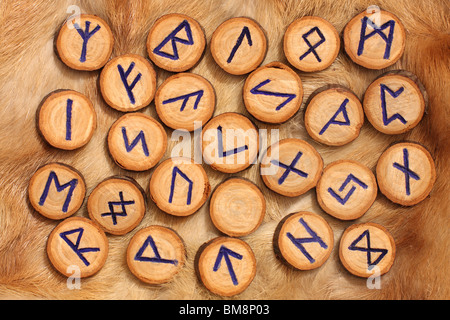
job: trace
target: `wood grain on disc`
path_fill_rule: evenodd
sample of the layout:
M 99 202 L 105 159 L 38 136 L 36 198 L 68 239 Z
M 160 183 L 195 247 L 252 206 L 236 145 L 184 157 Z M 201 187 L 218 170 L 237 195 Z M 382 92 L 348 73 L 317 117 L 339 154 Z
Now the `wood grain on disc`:
M 56 148 L 64 150 L 73 150 L 78 149 L 84 146 L 91 140 L 97 125 L 97 116 L 91 101 L 84 95 L 78 92 L 71 90 L 58 90 L 48 95 L 42 102 L 37 111 L 37 122 L 39 131 L 45 140 L 51 145 Z
M 99 271 L 104 265 L 107 259 L 109 247 L 108 240 L 104 232 L 94 223 L 89 219 L 78 217 L 74 217 L 65 220 L 55 227 L 49 236 L 47 243 L 47 254 L 50 261 L 57 271 L 68 277 L 73 276 L 78 276 L 85 278 L 93 275 Z
M 88 201 L 87 206 L 89 217 L 99 225 L 106 232 L 115 235 L 123 235 L 131 231 L 139 225 L 145 215 L 146 209 L 146 205 L 145 192 L 134 179 L 127 177 L 122 177 L 118 176 L 109 178 L 97 185 L 90 195 Z
M 153 173 L 150 182 L 150 195 L 152 199 L 160 209 L 169 214 L 176 216 L 188 216 L 196 212 L 201 208 L 208 198 L 211 190 L 208 178 L 203 168 L 200 164 L 196 164 L 192 159 L 184 158 L 170 158 L 159 165 Z
M 348 89 L 337 85 L 329 85 L 318 89 L 312 94 L 308 100 L 304 118 L 306 130 L 311 137 L 318 142 L 331 146 L 341 146 L 349 143 L 356 139 L 360 134 L 360 130 L 364 123 L 364 113 L 361 103 L 356 95 Z
M 100 76 L 100 87 L 102 95 L 108 105 L 117 110 L 124 112 L 130 112 L 139 110 L 149 105 L 155 96 L 156 88 L 156 73 L 151 64 L 148 60 L 138 55 L 132 54 L 125 54 L 117 57 L 111 60 L 103 69 Z
M 266 201 L 263 194 L 257 186 L 248 180 L 240 178 L 230 178 L 219 185 L 214 191 L 210 201 L 210 216 L 214 225 L 222 232 L 231 237 L 238 237 L 245 236 L 255 231 L 260 225 L 264 219 L 266 207 Z
M 393 238 L 389 232 L 382 226 L 374 223 L 365 223 L 353 225 L 346 229 L 341 237 L 339 249 L 339 256 L 342 263 L 349 272 L 357 276 L 367 278 L 373 275 L 382 275 L 388 272 L 394 263 L 396 251 L 395 243 Z
M 282 123 L 288 120 L 294 116 L 300 108 L 303 100 L 303 88 L 301 79 L 293 70 L 280 62 L 273 62 L 259 68 L 249 75 L 245 83 L 243 93 L 244 101 L 247 111 L 257 119 L 267 123 Z
M 107 63 L 110 58 L 114 44 L 114 38 L 111 30 L 107 23 L 98 16 L 82 14 L 69 20 L 64 23 L 59 32 L 56 41 L 56 47 L 58 55 L 63 62 L 72 69 L 84 71 L 91 71 L 100 69 Z
M 401 70 L 396 70 L 384 74 L 376 79 L 368 88 L 365 93 L 363 103 L 364 111 L 369 121 L 377 130 L 387 134 L 400 134 L 408 131 L 414 128 L 421 120 L 425 112 L 427 101 L 427 95 L 425 89 L 417 77 L 413 74 L 407 71 Z
M 151 169 L 159 162 L 166 152 L 167 144 L 167 135 L 162 125 L 150 116 L 140 113 L 131 113 L 123 116 L 116 121 L 109 130 L 108 139 L 108 145 L 109 151 L 112 157 L 119 166 L 125 169 L 133 171 L 145 171 Z
M 253 252 L 249 245 L 243 241 L 235 238 L 222 237 L 218 237 L 206 243 L 199 248 L 195 260 L 195 268 L 197 276 L 207 289 L 215 294 L 227 297 L 233 296 L 243 292 L 250 285 L 254 278 L 256 273 L 256 260 Z
M 334 237 L 332 229 L 329 225 L 323 218 L 316 214 L 308 212 L 300 212 L 288 215 L 279 223 L 274 234 L 274 241 L 273 239 L 274 250 L 278 258 L 288 265 L 300 270 L 310 270 L 315 269 L 323 265 L 329 257 L 333 248 L 334 242 Z
M 262 178 L 266 186 L 277 193 L 289 197 L 295 197 L 303 194 L 315 187 L 322 173 L 323 167 L 323 160 L 319 153 L 309 144 L 305 141 L 298 139 L 284 139 L 270 146 L 263 157 L 260 168 Z
M 67 165 L 59 163 L 50 163 L 40 168 L 35 172 L 30 180 L 28 188 L 28 194 L 30 202 L 35 210 L 45 217 L 55 220 L 60 220 L 68 218 L 77 212 L 83 204 L 86 193 L 86 187 L 84 179 L 80 172 L 73 168 Z
M 425 199 L 430 193 L 436 180 L 436 171 L 434 162 L 430 153 L 422 146 L 416 143 L 405 142 L 395 144 L 387 149 L 381 156 L 378 161 L 376 171 L 377 179 L 380 190 L 387 198 L 396 203 L 405 206 L 411 206 L 417 204 Z
M 323 70 L 329 67 L 336 59 L 340 49 L 340 38 L 338 33 L 334 26 L 327 21 L 317 16 L 307 16 L 296 20 L 290 24 L 284 36 L 284 53 L 289 62 L 296 68 L 304 72 L 314 72 Z
M 177 130 L 184 129 L 192 132 L 196 127 L 194 122 L 198 122 L 202 125 L 206 124 L 212 117 L 216 106 L 216 97 L 214 89 L 209 81 L 198 75 L 190 73 L 181 73 L 169 77 L 158 89 L 155 99 L 156 110 L 161 121 L 171 128 Z
M 127 250 L 127 264 L 130 270 L 137 278 L 146 283 L 151 284 L 162 284 L 171 281 L 176 274 L 183 268 L 186 260 L 186 251 L 183 241 L 180 237 L 174 230 L 164 227 L 155 225 L 142 229 L 136 233 L 130 241 Z
M 147 41 L 147 49 L 150 59 L 159 67 L 165 70 L 173 72 L 183 72 L 188 70 L 195 66 L 202 57 L 206 46 L 206 40 L 204 31 L 199 23 L 192 18 L 182 14 L 174 13 L 162 16 L 153 25 L 149 33 Z
M 267 52 L 267 41 L 264 29 L 254 19 L 243 17 L 236 17 L 228 20 L 222 23 L 214 32 L 211 39 L 211 52 L 214 59 L 219 66 L 227 72 L 234 75 L 244 75 L 256 69 L 263 61 Z
M 378 190 L 375 176 L 369 168 L 353 160 L 339 160 L 330 164 L 325 168 L 321 177 L 316 187 L 317 199 L 319 204 L 324 211 L 338 219 L 345 220 L 353 220 L 359 218 L 367 212 L 374 202 L 376 198 Z

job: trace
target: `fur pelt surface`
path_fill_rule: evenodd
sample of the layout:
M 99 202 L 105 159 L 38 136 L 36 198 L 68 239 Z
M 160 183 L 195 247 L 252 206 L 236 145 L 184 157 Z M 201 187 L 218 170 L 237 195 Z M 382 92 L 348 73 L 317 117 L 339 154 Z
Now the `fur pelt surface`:
M 358 139 L 344 147 L 325 147 L 313 142 L 305 130 L 301 112 L 289 121 L 279 126 L 281 138 L 293 137 L 307 140 L 320 152 L 326 165 L 339 159 L 354 159 L 374 169 L 383 150 L 394 141 L 409 140 L 424 144 L 434 157 L 437 171 L 437 181 L 429 197 L 418 205 L 408 208 L 394 204 L 380 193 L 371 209 L 357 221 L 344 222 L 327 215 L 318 206 L 314 190 L 293 199 L 276 195 L 263 185 L 257 165 L 239 174 L 255 182 L 263 191 L 267 201 L 267 212 L 262 225 L 253 233 L 243 238 L 253 249 L 257 262 L 257 274 L 249 288 L 233 299 L 450 299 L 450 227 L 449 166 L 450 136 L 449 132 L 450 70 L 450 10 L 448 0 L 392 0 L 376 1 L 354 0 L 244 0 L 213 1 L 193 0 L 100 0 L 94 1 L 2 0 L 0 4 L 0 144 L 0 299 L 222 299 L 207 290 L 197 279 L 194 270 L 194 258 L 198 248 L 205 242 L 220 235 L 209 218 L 208 203 L 194 215 L 184 218 L 173 217 L 161 211 L 148 198 L 148 212 L 138 228 L 124 236 L 108 236 L 110 249 L 106 264 L 97 275 L 81 280 L 81 290 L 68 290 L 65 278 L 52 267 L 46 255 L 47 238 L 57 223 L 41 216 L 33 210 L 27 199 L 28 182 L 38 167 L 50 162 L 62 162 L 77 168 L 85 177 L 89 194 L 98 183 L 111 175 L 126 175 L 134 178 L 146 189 L 152 172 L 133 173 L 120 169 L 109 156 L 105 142 L 108 129 L 122 114 L 105 105 L 97 85 L 98 72 L 80 72 L 69 69 L 55 55 L 53 43 L 56 32 L 68 16 L 67 9 L 70 5 L 78 5 L 83 13 L 96 14 L 108 22 L 115 36 L 114 56 L 130 53 L 146 56 L 146 40 L 150 27 L 157 18 L 166 13 L 184 13 L 196 19 L 204 27 L 208 41 L 218 25 L 227 19 L 238 16 L 248 16 L 259 22 L 267 32 L 269 49 L 264 64 L 274 61 L 287 62 L 282 49 L 282 38 L 287 27 L 294 19 L 307 15 L 316 15 L 326 19 L 340 32 L 351 18 L 372 4 L 395 14 L 404 24 L 407 34 L 405 54 L 397 63 L 386 70 L 372 71 L 354 64 L 342 49 L 336 61 L 327 70 L 310 74 L 298 72 L 303 82 L 306 99 L 316 89 L 324 85 L 334 83 L 350 87 L 361 99 L 368 85 L 379 75 L 387 70 L 404 69 L 415 73 L 423 83 L 429 95 L 429 109 L 420 124 L 413 130 L 402 135 L 390 136 L 379 133 L 366 121 Z M 43 97 L 56 89 L 72 89 L 84 93 L 93 101 L 98 119 L 98 127 L 90 143 L 80 151 L 66 152 L 49 147 L 39 136 L 35 123 L 36 110 Z M 286 215 L 298 211 L 312 211 L 325 218 L 334 230 L 335 244 L 330 258 L 321 268 L 311 271 L 295 271 L 282 264 L 275 256 L 272 246 L 273 233 L 279 221 Z M 145 285 L 128 270 L 125 253 L 130 239 L 140 229 L 154 224 L 167 226 L 176 230 L 185 241 L 188 258 L 185 266 L 172 282 L 157 286 Z M 338 244 L 343 231 L 352 224 L 369 221 L 381 224 L 393 235 L 397 248 L 396 260 L 391 270 L 381 278 L 381 289 L 367 289 L 366 280 L 351 275 L 339 261 Z M 207 78 L 215 87 L 218 101 L 215 116 L 229 110 L 249 116 L 243 104 L 241 92 L 246 77 L 226 74 L 215 64 L 208 47 L 202 61 L 191 71 Z M 205 164 L 212 188 L 229 176 L 214 171 Z M 157 69 L 159 86 L 171 73 Z M 141 111 L 158 118 L 152 104 Z M 87 217 L 86 202 L 76 215 Z M 275 127 L 256 122 L 261 130 Z M 169 140 L 167 158 L 175 142 Z

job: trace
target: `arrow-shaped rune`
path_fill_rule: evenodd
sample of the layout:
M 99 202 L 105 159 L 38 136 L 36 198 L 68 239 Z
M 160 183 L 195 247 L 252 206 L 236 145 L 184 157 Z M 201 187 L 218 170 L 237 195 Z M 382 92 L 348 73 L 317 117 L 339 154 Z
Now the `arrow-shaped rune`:
M 224 258 L 231 278 L 234 285 L 236 286 L 239 284 L 230 259 L 230 256 L 239 260 L 243 260 L 243 256 L 229 249 L 222 245 L 219 251 L 213 270 L 215 272 L 217 272 L 221 265 L 222 258 L 223 260 Z
M 200 90 L 195 92 L 166 100 L 162 102 L 164 104 L 168 104 L 176 102 L 180 100 L 183 100 L 182 107 L 181 105 L 180 112 L 183 112 L 187 104 L 188 100 L 192 97 L 196 96 L 197 97 L 194 104 L 194 110 L 197 110 L 199 103 L 202 98 L 204 94 L 204 90 Z
M 276 111 L 278 111 L 291 101 L 296 98 L 297 95 L 295 94 L 281 93 L 277 92 L 273 92 L 258 90 L 267 84 L 271 82 L 271 81 L 272 80 L 268 79 L 257 85 L 257 86 L 250 90 L 251 93 L 255 95 L 262 95 L 280 97 L 287 98 L 284 102 L 277 106 Z
M 228 59 L 227 58 L 227 63 L 231 63 L 236 53 L 236 52 L 241 45 L 245 36 L 247 39 L 249 47 L 250 46 L 254 45 L 253 44 L 249 28 L 246 26 L 244 26 L 242 31 L 239 37 L 238 38 L 236 43 L 232 50 L 230 55 Z

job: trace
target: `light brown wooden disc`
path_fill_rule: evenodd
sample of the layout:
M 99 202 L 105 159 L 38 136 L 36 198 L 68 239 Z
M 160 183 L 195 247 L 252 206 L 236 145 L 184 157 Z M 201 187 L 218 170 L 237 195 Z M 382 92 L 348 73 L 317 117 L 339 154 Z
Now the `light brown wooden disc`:
M 304 72 L 314 72 L 323 70 L 329 67 L 336 59 L 340 49 L 340 38 L 338 33 L 334 26 L 327 21 L 317 16 L 307 16 L 298 19 L 290 24 L 284 36 L 284 53 L 289 62 L 297 69 Z
M 164 227 L 155 225 L 140 230 L 131 239 L 127 249 L 127 263 L 130 270 L 137 278 L 146 283 L 155 285 L 170 282 L 174 277 L 184 266 L 186 259 L 186 251 L 183 241 L 180 237 L 174 230 Z
M 156 110 L 161 121 L 169 127 L 176 130 L 182 129 L 190 131 L 194 131 L 195 127 L 195 122 L 199 122 L 203 125 L 209 121 L 213 115 L 216 104 L 216 98 L 215 91 L 210 82 L 204 78 L 198 75 L 190 73 L 181 73 L 169 77 L 158 89 L 155 99 Z
M 387 198 L 396 203 L 405 206 L 412 206 L 424 200 L 430 193 L 436 180 L 436 171 L 434 162 L 430 153 L 422 146 L 416 143 L 405 142 L 396 144 L 387 149 L 381 156 L 378 161 L 376 171 L 377 179 L 380 190 Z
M 182 14 L 175 13 L 165 15 L 159 18 L 152 27 L 149 33 L 147 41 L 147 49 L 150 59 L 159 67 L 165 70 L 173 72 L 184 72 L 194 67 L 199 62 L 203 55 L 206 45 L 206 40 L 204 31 L 200 24 L 192 18 Z
M 82 278 L 90 277 L 99 271 L 104 265 L 108 255 L 109 247 L 108 240 L 104 232 L 94 223 L 89 219 L 78 217 L 73 217 L 65 220 L 55 227 L 49 236 L 47 244 L 47 254 L 50 261 L 57 271 L 68 277 L 78 275 Z
M 403 54 L 405 47 L 406 34 L 402 23 L 396 16 L 389 12 L 382 10 L 367 10 L 357 15 L 346 25 L 343 35 L 345 50 L 349 57 L 356 63 L 368 69 L 382 69 L 392 65 L 400 59 Z M 386 40 L 378 33 L 382 32 Z M 392 38 L 390 34 L 392 31 Z
M 239 239 L 226 237 L 218 237 L 202 245 L 198 251 L 195 260 L 195 269 L 198 278 L 208 290 L 218 295 L 228 297 L 236 295 L 245 291 L 254 279 L 256 272 L 256 260 L 253 251 L 247 243 Z M 228 267 L 227 258 L 230 262 Z
M 130 112 L 139 110 L 149 105 L 155 96 L 156 88 L 156 73 L 151 64 L 148 60 L 138 55 L 132 54 L 125 54 L 117 57 L 111 60 L 103 69 L 100 76 L 100 87 L 103 97 L 109 106 L 117 110 L 124 112 Z
M 176 216 L 188 216 L 193 214 L 199 210 L 204 204 L 208 198 L 211 190 L 208 177 L 205 171 L 201 165 L 195 163 L 192 159 L 184 158 L 170 158 L 159 165 L 153 173 L 150 182 L 150 196 L 157 206 L 166 213 Z
M 295 197 L 303 194 L 315 187 L 322 173 L 323 167 L 323 160 L 319 153 L 309 144 L 305 141 L 298 139 L 284 139 L 270 146 L 263 157 L 260 166 L 262 179 L 267 187 L 277 193 L 289 197 Z
M 329 257 L 333 248 L 334 242 L 334 235 L 332 230 L 326 220 L 316 214 L 308 212 L 299 212 L 290 214 L 280 221 L 275 231 L 273 243 L 275 253 L 279 259 L 288 265 L 300 270 L 310 270 L 318 268 L 324 264 Z M 303 239 L 312 239 L 313 241 L 304 242 Z
M 305 127 L 309 135 L 316 141 L 329 146 L 341 146 L 349 143 L 356 139 L 360 134 L 360 130 L 364 123 L 364 113 L 361 103 L 356 95 L 348 89 L 337 85 L 330 85 L 318 89 L 312 94 L 308 100 L 304 117 Z
M 97 185 L 90 195 L 88 200 L 87 207 L 90 218 L 94 221 L 106 232 L 115 235 L 124 235 L 136 228 L 142 220 L 146 212 L 146 205 L 145 192 L 135 180 L 131 178 L 122 176 L 116 176 L 107 179 Z
M 54 220 L 60 220 L 68 218 L 77 212 L 83 204 L 86 193 L 86 187 L 84 179 L 80 172 L 67 165 L 59 163 L 50 163 L 38 169 L 33 175 L 29 183 L 28 190 L 29 201 L 35 210 L 45 217 Z
M 131 113 L 123 116 L 116 121 L 110 129 L 108 136 L 108 143 L 109 151 L 112 157 L 119 166 L 125 169 L 133 171 L 145 171 L 151 169 L 159 162 L 166 152 L 167 144 L 167 135 L 162 125 L 150 116 L 140 113 Z
M 259 68 L 251 74 L 250 74 L 245 83 L 243 93 L 244 101 L 247 111 L 259 120 L 268 123 L 282 123 L 288 120 L 294 116 L 300 108 L 303 100 L 303 87 L 300 77 L 291 69 L 280 62 L 273 62 Z
M 267 41 L 265 32 L 261 26 L 255 20 L 245 17 L 237 17 L 225 21 L 214 32 L 211 39 L 211 52 L 214 59 L 219 66 L 228 73 L 235 75 L 243 75 L 253 71 L 263 62 L 267 52 Z
M 339 254 L 340 259 L 345 268 L 351 273 L 357 276 L 367 278 L 373 276 L 379 276 L 388 272 L 393 264 L 395 259 L 396 249 L 394 240 L 392 236 L 383 226 L 373 223 L 354 224 L 346 229 L 343 234 L 340 241 Z
M 214 169 L 226 173 L 236 173 L 244 170 L 252 164 L 256 162 L 259 148 L 259 135 L 256 126 L 247 118 L 241 114 L 229 112 L 219 115 L 210 120 L 204 127 L 202 133 L 202 151 L 204 161 Z
M 425 112 L 427 95 L 425 89 L 416 76 L 407 71 L 401 70 L 395 70 L 387 73 L 376 79 L 368 88 L 364 96 L 363 107 L 368 120 L 377 130 L 386 134 L 400 134 L 408 131 L 414 128 L 421 120 Z
M 359 218 L 367 212 L 374 202 L 376 198 L 378 190 L 376 179 L 374 175 L 370 169 L 360 163 L 350 160 L 339 160 L 328 165 L 324 170 L 321 178 L 316 186 L 317 200 L 322 209 L 329 214 L 341 220 L 353 220 Z
M 254 184 L 246 179 L 238 178 L 230 178 L 219 185 L 214 191 L 210 201 L 210 216 L 213 223 L 220 231 L 229 236 L 234 237 L 240 237 L 248 235 L 255 231 L 260 225 L 264 219 L 266 208 L 266 202 L 264 196 L 259 188 Z
M 63 62 L 72 69 L 84 71 L 91 71 L 100 69 L 107 63 L 110 58 L 114 44 L 114 38 L 111 30 L 107 23 L 99 17 L 92 15 L 83 14 L 66 21 L 60 30 L 56 40 L 56 47 L 58 55 Z

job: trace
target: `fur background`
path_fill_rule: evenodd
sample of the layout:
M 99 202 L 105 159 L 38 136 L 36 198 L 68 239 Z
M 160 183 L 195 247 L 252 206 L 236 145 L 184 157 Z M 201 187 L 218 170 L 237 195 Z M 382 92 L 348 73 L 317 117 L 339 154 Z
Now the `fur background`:
M 449 140 L 450 10 L 447 0 L 388 0 L 384 1 L 330 0 L 226 0 L 155 0 L 151 1 L 99 0 L 94 1 L 62 0 L 1 0 L 0 5 L 0 134 L 0 298 L 41 299 L 221 299 L 205 289 L 195 276 L 193 263 L 196 252 L 200 245 L 220 234 L 211 223 L 208 213 L 208 203 L 195 215 L 185 218 L 172 217 L 162 212 L 148 199 L 149 209 L 140 226 L 126 236 L 109 236 L 110 252 L 104 268 L 94 276 L 81 282 L 82 290 L 68 291 L 65 278 L 55 271 L 50 264 L 45 249 L 47 238 L 57 223 L 44 218 L 32 210 L 27 200 L 28 181 L 38 167 L 53 161 L 64 162 L 80 170 L 86 178 L 88 193 L 102 180 L 112 175 L 129 175 L 147 189 L 151 172 L 131 173 L 117 167 L 108 155 L 105 140 L 108 129 L 122 114 L 108 107 L 103 101 L 97 86 L 98 72 L 80 72 L 72 70 L 59 61 L 53 50 L 54 35 L 69 14 L 65 13 L 70 5 L 78 5 L 83 12 L 100 16 L 111 26 L 116 40 L 113 56 L 130 53 L 146 56 L 146 37 L 153 22 L 163 14 L 178 12 L 192 16 L 204 27 L 208 41 L 217 26 L 225 20 L 237 16 L 248 16 L 258 21 L 267 32 L 269 49 L 264 64 L 277 60 L 287 63 L 282 50 L 282 38 L 287 27 L 294 19 L 307 15 L 317 15 L 329 20 L 340 33 L 349 20 L 372 4 L 396 14 L 403 23 L 407 32 L 406 50 L 401 60 L 388 69 L 405 69 L 417 74 L 429 93 L 429 109 L 422 122 L 411 132 L 397 136 L 389 136 L 379 133 L 366 121 L 359 138 L 346 146 L 337 148 L 325 147 L 312 142 L 305 131 L 301 113 L 280 127 L 281 138 L 291 137 L 302 138 L 312 143 L 322 155 L 325 165 L 340 159 L 355 159 L 374 169 L 379 156 L 390 143 L 401 140 L 411 140 L 424 144 L 434 156 L 437 169 L 437 181 L 429 198 L 410 209 L 393 204 L 380 193 L 371 209 L 360 219 L 350 222 L 342 222 L 324 213 L 318 206 L 314 190 L 298 198 L 288 199 L 269 191 L 262 183 L 257 166 L 239 174 L 257 183 L 265 194 L 268 204 L 265 220 L 256 232 L 243 238 L 253 249 L 257 259 L 257 274 L 249 288 L 233 299 L 450 299 L 449 200 Z M 52 149 L 38 135 L 35 124 L 35 112 L 42 98 L 55 89 L 73 89 L 84 93 L 93 101 L 98 117 L 98 127 L 90 143 L 79 151 L 65 152 Z M 272 247 L 273 233 L 278 222 L 286 215 L 301 210 L 313 211 L 324 217 L 334 230 L 335 244 L 331 257 L 321 268 L 307 272 L 293 271 L 276 260 Z M 158 286 L 146 285 L 133 276 L 127 267 L 125 253 L 129 241 L 136 231 L 153 223 L 173 227 L 185 240 L 188 256 L 187 264 L 171 283 Z M 392 234 L 397 244 L 397 258 L 390 272 L 382 277 L 380 290 L 368 290 L 365 279 L 354 277 L 341 266 L 338 255 L 338 244 L 343 231 L 352 224 L 368 221 L 384 225 Z M 305 101 L 315 89 L 326 84 L 336 83 L 349 87 L 361 98 L 369 84 L 384 71 L 371 71 L 354 64 L 342 50 L 331 68 L 321 72 L 309 74 L 299 72 L 305 91 Z M 203 60 L 191 71 L 209 79 L 216 89 L 218 101 L 215 115 L 228 111 L 235 111 L 247 115 L 240 93 L 246 76 L 229 76 L 214 63 L 208 47 Z M 213 188 L 228 176 L 206 168 Z M 169 76 L 168 72 L 157 69 L 159 85 Z M 153 104 L 142 111 L 157 118 Z M 86 202 L 76 216 L 87 216 Z M 260 128 L 277 128 L 256 122 Z M 175 142 L 170 142 L 166 158 Z

